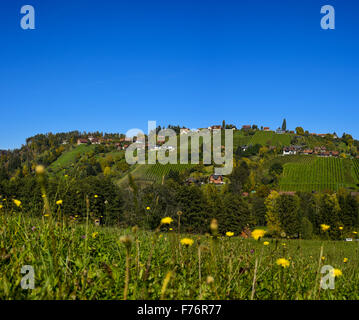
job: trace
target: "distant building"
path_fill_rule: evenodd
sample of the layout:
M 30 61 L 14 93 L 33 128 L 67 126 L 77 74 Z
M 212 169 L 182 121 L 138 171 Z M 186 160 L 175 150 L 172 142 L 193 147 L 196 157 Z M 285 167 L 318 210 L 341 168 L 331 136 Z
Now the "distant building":
M 283 149 L 283 155 L 295 155 L 297 152 L 296 148 L 292 147 L 286 147 L 284 148 Z
M 242 130 L 250 130 L 251 129 L 251 125 L 243 125 L 242 128 Z
M 181 135 L 186 134 L 188 134 L 190 131 L 190 129 L 186 128 L 182 128 L 181 130 L 180 128 L 180 133 Z
M 209 179 L 209 183 L 213 183 L 217 185 L 222 184 L 224 183 L 223 178 L 223 176 L 221 175 L 211 175 Z
M 208 127 L 209 130 L 220 129 L 222 128 L 221 125 L 215 125 Z
M 78 139 L 77 141 L 77 145 L 86 144 L 87 144 L 89 140 L 85 139 Z
M 270 131 L 270 127 L 265 127 L 264 126 L 263 131 Z

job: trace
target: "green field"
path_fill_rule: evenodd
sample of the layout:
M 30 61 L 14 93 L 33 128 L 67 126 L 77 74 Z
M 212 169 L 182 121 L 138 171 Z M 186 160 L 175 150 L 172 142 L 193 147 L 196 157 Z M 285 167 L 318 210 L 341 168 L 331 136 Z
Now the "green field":
M 283 191 L 310 191 L 337 190 L 343 187 L 354 187 L 357 182 L 357 178 L 353 177 L 351 173 L 352 171 L 352 161 L 348 159 L 330 158 L 324 158 L 318 157 L 314 159 L 309 157 L 307 161 L 305 156 L 302 156 L 298 162 L 291 162 L 284 164 L 284 170 L 280 182 L 280 189 Z
M 246 137 L 243 132 L 239 130 L 235 130 L 233 134 L 233 146 L 235 151 L 239 146 L 248 145 L 250 140 L 253 137 L 248 135 Z
M 254 145 L 256 144 L 274 146 L 286 146 L 290 145 L 291 141 L 291 135 L 289 134 L 277 134 L 273 132 L 261 131 L 257 131 L 252 137 L 249 141 L 248 143 Z
M 88 225 L 86 221 L 70 222 L 62 219 L 57 224 L 52 216 L 40 219 L 30 218 L 27 214 L 2 212 L 0 216 L 0 241 L 1 245 L 0 268 L 0 299 L 37 299 L 91 300 L 100 299 L 190 299 L 275 299 L 359 299 L 359 276 L 358 267 L 359 259 L 357 254 L 358 246 L 357 242 L 285 240 L 263 239 L 259 242 L 252 239 L 242 239 L 237 236 L 213 238 L 205 236 L 176 234 L 177 221 L 163 227 L 161 232 L 132 231 L 117 228 L 95 227 L 90 219 Z M 320 270 L 323 265 L 330 265 L 342 271 L 342 276 L 335 278 L 335 290 L 320 290 Z M 34 267 L 35 277 L 34 290 L 22 290 L 20 283 L 23 276 L 20 271 L 25 264 Z M 187 247 L 179 242 L 184 237 L 192 239 L 194 243 Z M 288 260 L 288 267 L 283 267 L 277 264 L 279 257 Z M 264 241 L 270 242 L 267 246 L 263 245 Z M 125 234 L 129 238 L 120 238 Z M 320 255 L 323 246 L 322 260 Z M 349 259 L 345 264 L 344 258 Z M 171 226 L 174 230 L 168 231 Z

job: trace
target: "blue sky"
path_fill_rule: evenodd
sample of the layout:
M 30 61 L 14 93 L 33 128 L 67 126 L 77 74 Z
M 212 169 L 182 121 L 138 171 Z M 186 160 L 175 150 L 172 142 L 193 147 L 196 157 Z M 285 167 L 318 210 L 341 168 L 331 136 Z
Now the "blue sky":
M 359 91 L 359 1 L 275 0 L 249 1 L 175 0 L 158 1 L 60 0 L 1 0 L 0 5 L 0 104 L 2 119 L 0 129 L 0 149 L 21 147 L 27 137 L 40 133 L 77 130 L 84 131 L 125 132 L 132 128 L 147 129 L 147 120 L 156 120 L 159 125 L 178 124 L 193 128 L 219 124 L 224 120 L 239 126 L 253 123 L 274 128 L 280 126 L 283 118 L 287 118 L 287 128 L 292 129 L 300 125 L 311 132 L 324 133 L 328 132 L 351 133 L 359 139 L 358 113 Z M 21 30 L 20 25 L 20 7 L 26 4 L 34 5 L 36 14 L 36 30 Z M 334 5 L 336 30 L 324 30 L 320 29 L 321 5 Z

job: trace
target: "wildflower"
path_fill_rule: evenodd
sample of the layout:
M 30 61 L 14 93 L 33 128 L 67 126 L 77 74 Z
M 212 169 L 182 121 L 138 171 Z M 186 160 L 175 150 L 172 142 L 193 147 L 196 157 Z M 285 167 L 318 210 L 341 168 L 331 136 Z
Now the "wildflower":
M 161 224 L 169 224 L 173 222 L 173 219 L 170 217 L 166 217 L 161 219 Z
M 146 210 L 150 210 L 151 209 L 148 205 L 146 208 Z
M 282 246 L 286 246 L 286 243 L 282 243 Z
M 323 232 L 326 232 L 330 227 L 330 226 L 325 224 L 321 224 L 320 226 Z
M 343 230 L 343 227 L 341 226 L 340 225 L 339 230 Z
M 44 217 L 49 217 L 49 214 L 44 214 Z
M 2 207 L 4 206 L 0 204 L 0 209 L 4 208 Z
M 93 240 L 94 239 L 98 236 L 98 232 L 93 232 L 92 235 Z
M 270 244 L 268 243 L 270 242 L 266 241 L 262 244 L 266 246 Z
M 44 194 L 42 194 L 42 198 L 45 198 L 47 196 Z
M 36 227 L 34 226 L 31 228 L 33 232 L 34 230 L 35 232 Z
M 188 238 L 185 238 L 181 239 L 180 243 L 183 245 L 189 246 L 193 245 L 193 241 L 194 242 L 192 239 Z
M 325 259 L 324 255 L 323 257 L 322 255 L 321 260 L 324 261 Z
M 98 198 L 98 197 L 97 193 L 95 196 L 94 194 L 94 198 Z
M 21 201 L 14 199 L 13 200 L 14 204 L 18 207 L 21 205 Z
M 125 235 L 120 237 L 120 242 L 124 244 L 127 248 L 128 249 L 129 249 L 132 243 L 132 239 L 129 235 Z
M 343 261 L 344 263 L 348 262 L 348 258 L 344 258 Z
M 332 269 L 331 273 L 333 277 L 337 277 L 342 276 L 342 271 L 339 269 L 334 269 L 336 268 Z
M 234 236 L 234 233 L 232 232 L 226 232 L 226 236 L 230 237 Z
M 254 249 L 251 249 L 250 252 L 252 254 L 255 252 Z
M 214 219 L 211 221 L 210 228 L 212 232 L 214 232 L 218 230 L 218 223 L 216 219 Z
M 290 266 L 290 262 L 284 258 L 280 258 L 278 259 L 277 259 L 276 263 L 278 264 L 276 265 L 283 266 L 281 267 L 285 268 Z
M 207 276 L 207 281 L 206 279 L 207 284 L 210 284 L 214 282 L 214 278 L 211 276 Z
M 63 176 L 66 178 L 68 178 L 68 175 L 66 174 Z
M 357 234 L 357 232 L 355 231 L 351 232 L 354 234 Z
M 62 205 L 63 201 L 64 200 L 59 200 L 57 201 L 56 202 L 57 205 Z
M 169 228 L 170 231 L 173 231 L 173 228 Z
M 44 174 L 45 170 L 44 166 L 42 165 L 37 165 L 35 169 L 36 173 L 40 175 L 43 174 Z
M 252 237 L 256 240 L 257 240 L 263 237 L 266 232 L 265 230 L 259 229 L 255 229 L 251 234 Z

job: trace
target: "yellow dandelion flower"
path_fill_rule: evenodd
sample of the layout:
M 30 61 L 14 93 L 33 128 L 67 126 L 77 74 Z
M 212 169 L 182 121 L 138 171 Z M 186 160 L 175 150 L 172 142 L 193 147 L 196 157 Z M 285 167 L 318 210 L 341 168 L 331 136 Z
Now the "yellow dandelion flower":
M 259 240 L 258 239 L 263 237 L 266 232 L 265 230 L 259 229 L 255 229 L 251 234 L 251 235 L 255 240 Z
M 98 198 L 98 197 L 97 193 L 95 196 L 94 194 L 94 198 Z
M 342 276 L 342 271 L 339 269 L 335 269 L 334 267 L 331 272 L 332 276 L 337 277 Z
M 284 268 L 286 268 L 290 266 L 290 262 L 284 258 L 279 258 L 278 260 L 277 258 L 276 264 L 283 267 Z
M 230 237 L 234 236 L 234 233 L 229 231 L 227 233 L 226 231 L 226 236 Z
M 344 258 L 343 261 L 344 263 L 348 262 L 348 258 Z
M 4 208 L 2 207 L 4 206 L 0 204 L 0 209 Z
M 324 261 L 325 259 L 324 255 L 323 257 L 322 255 L 321 260 Z
M 151 209 L 148 205 L 146 208 L 146 210 L 150 210 Z
M 161 219 L 161 224 L 169 224 L 173 222 L 173 219 L 170 217 L 166 217 Z
M 170 231 L 173 231 L 173 228 L 169 228 Z
M 93 232 L 92 235 L 93 240 L 94 239 L 98 236 L 98 232 Z
M 59 200 L 57 201 L 56 202 L 57 205 L 62 205 L 63 201 L 64 200 Z
M 266 246 L 270 244 L 268 243 L 270 242 L 266 241 L 262 244 Z
M 42 165 L 37 165 L 35 169 L 36 173 L 40 175 L 43 174 L 44 174 L 45 170 L 45 167 Z
M 286 246 L 286 243 L 282 243 L 282 246 Z
M 351 232 L 354 234 L 357 234 L 357 232 L 355 231 Z
M 44 214 L 44 217 L 49 217 L 49 214 Z
M 340 225 L 339 230 L 343 230 L 343 227 L 341 226 Z
M 325 224 L 321 224 L 320 226 L 323 232 L 327 232 L 325 231 L 329 230 L 330 226 Z
M 194 241 L 192 239 L 188 238 L 184 238 L 180 240 L 180 243 L 183 245 L 189 246 L 193 245 Z
M 13 199 L 14 204 L 18 207 L 21 206 L 21 201 L 19 200 Z

